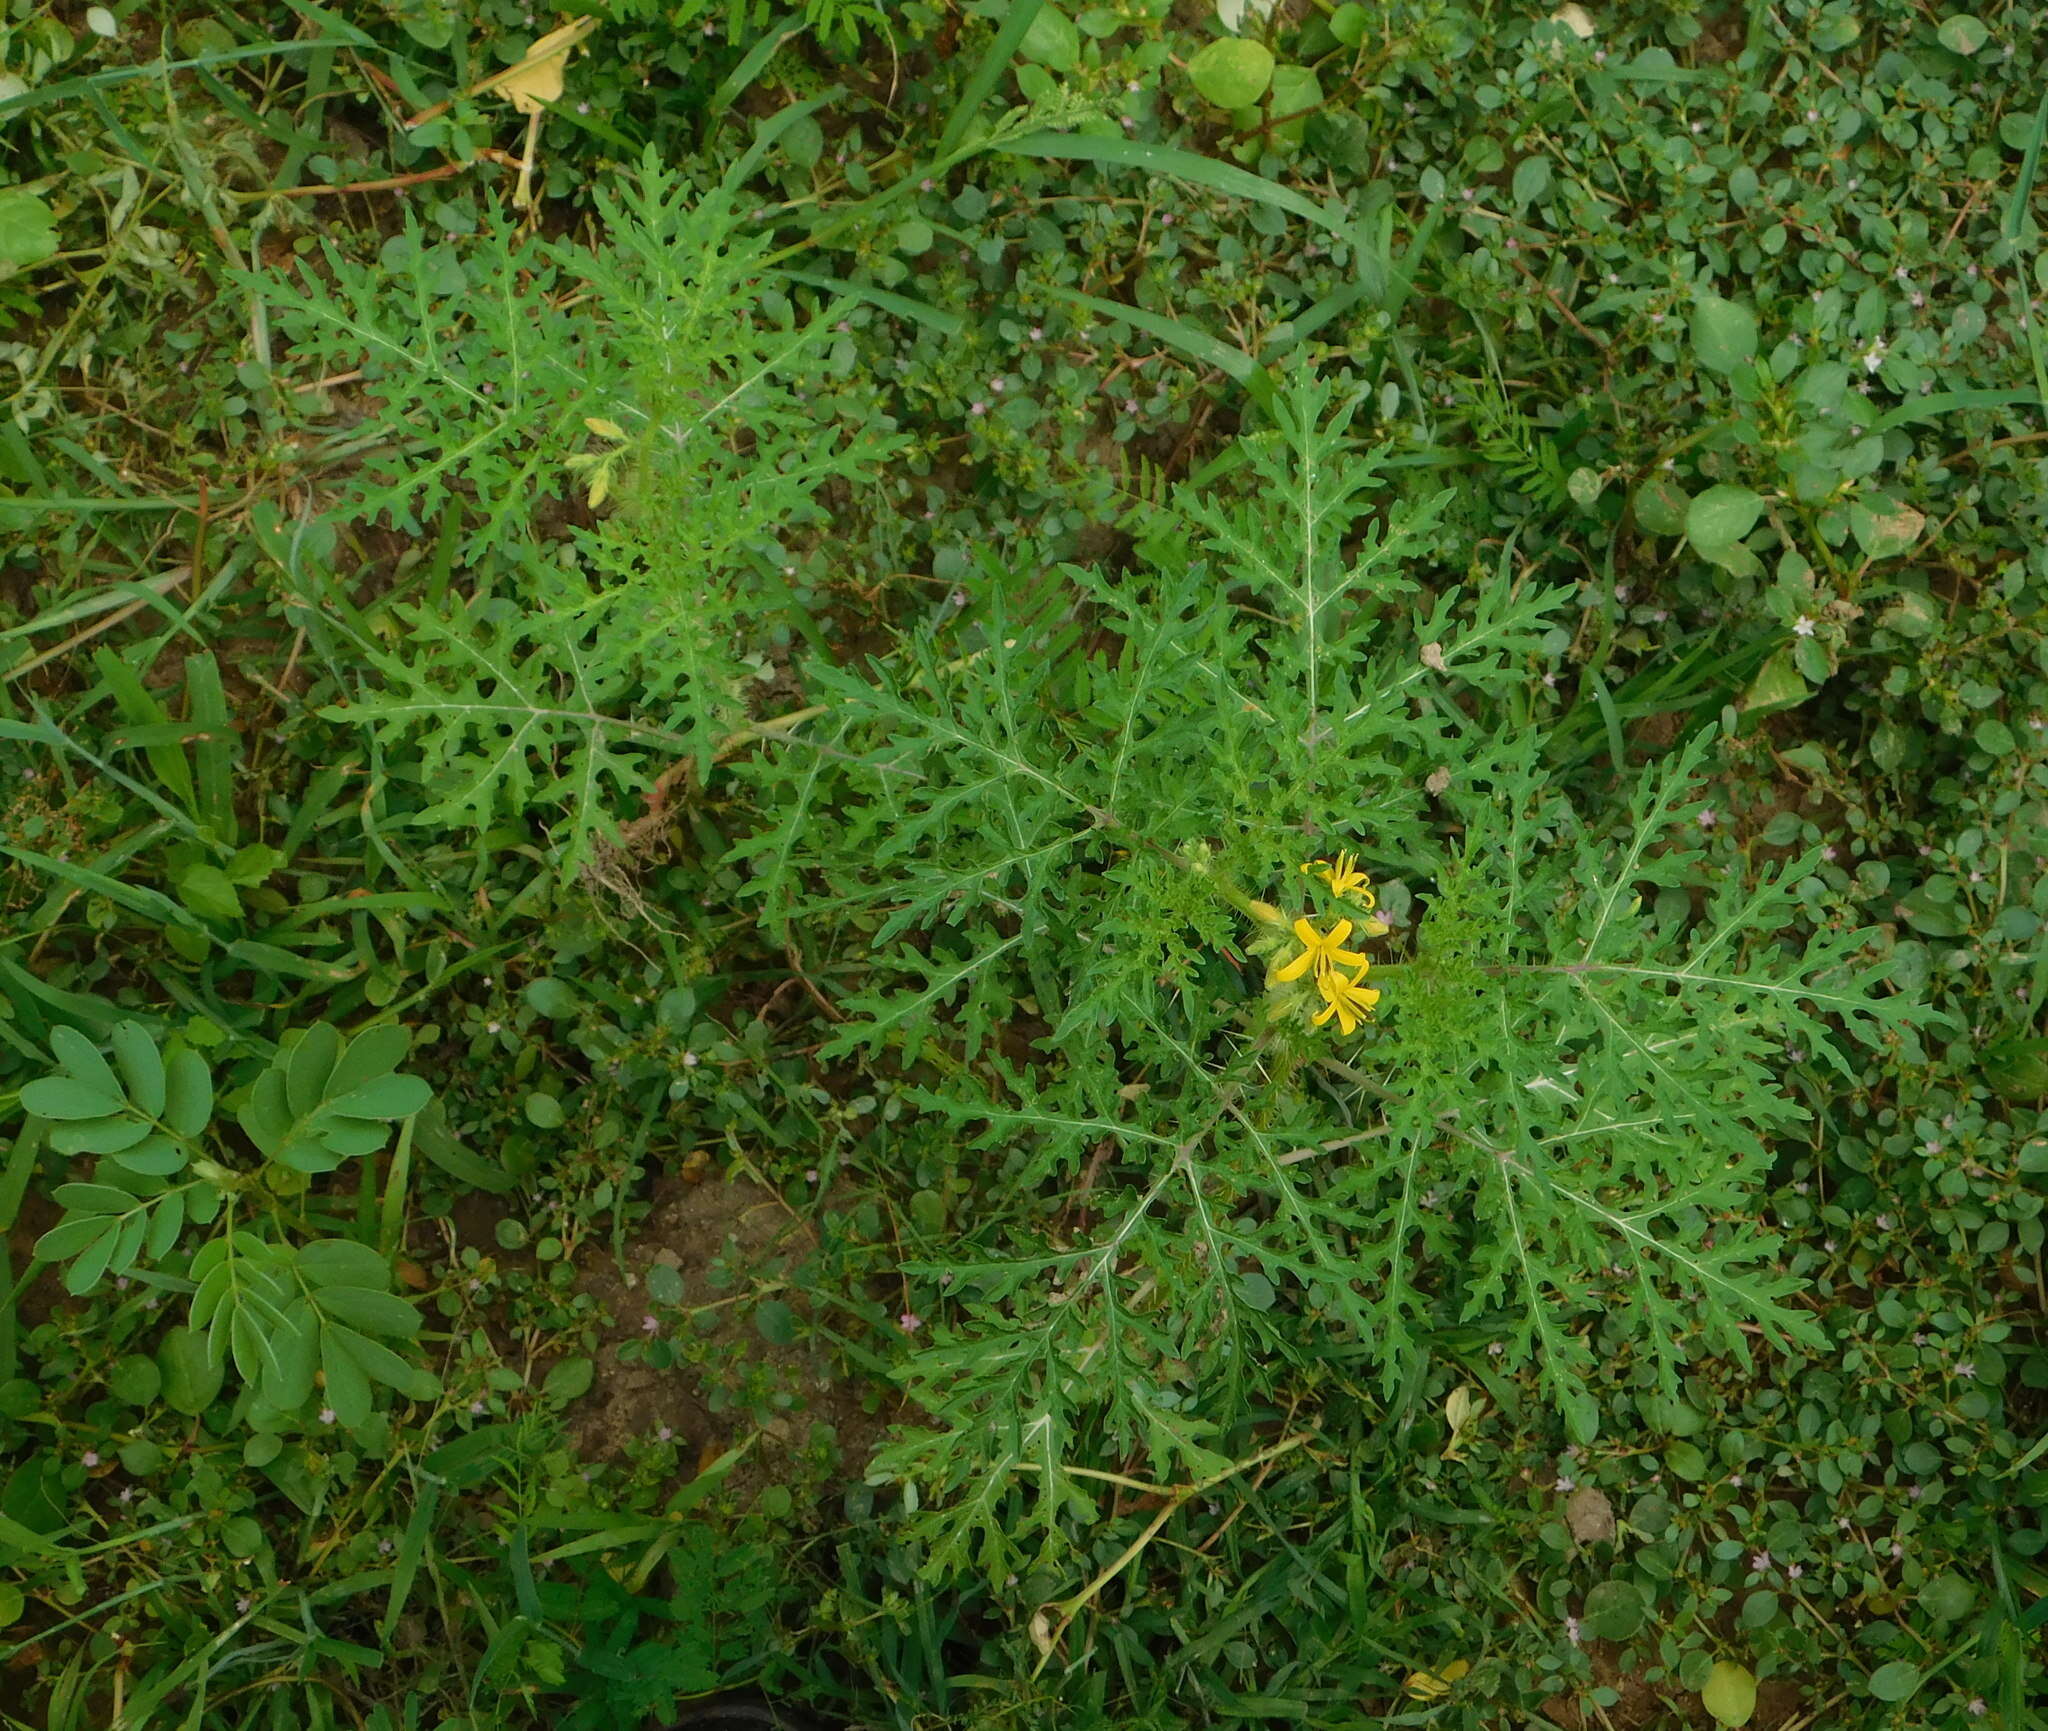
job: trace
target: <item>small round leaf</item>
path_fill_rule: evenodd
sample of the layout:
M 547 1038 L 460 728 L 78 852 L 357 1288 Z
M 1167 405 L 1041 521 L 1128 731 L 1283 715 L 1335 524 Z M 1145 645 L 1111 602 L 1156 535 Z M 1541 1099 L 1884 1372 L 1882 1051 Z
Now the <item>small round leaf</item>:
M 1596 1585 L 1587 1594 L 1584 1606 L 1584 1620 L 1598 1638 L 1615 1641 L 1625 1641 L 1637 1632 L 1643 1621 L 1645 1606 L 1641 1592 L 1633 1583 L 1625 1580 L 1609 1580 Z
M 115 1397 L 130 1406 L 143 1407 L 152 1404 L 162 1391 L 164 1380 L 162 1371 L 154 1360 L 144 1355 L 134 1354 L 121 1359 L 109 1374 L 108 1385 Z
M 1755 314 L 1739 304 L 1709 293 L 1700 296 L 1691 321 L 1691 337 L 1695 354 L 1701 365 L 1725 375 L 1743 362 L 1753 359 L 1758 348 L 1758 324 Z
M 1988 27 L 1977 18 L 1969 15 L 1953 15 L 1942 22 L 1937 31 L 1938 41 L 1952 52 L 1965 57 L 1974 56 L 1986 44 L 1990 34 Z
M 1018 53 L 1025 60 L 1062 72 L 1073 71 L 1080 61 L 1080 42 L 1076 25 L 1059 6 L 1047 2 L 1040 8 L 1019 45 Z
M 1743 1666 L 1727 1661 L 1715 1663 L 1701 1692 L 1702 1704 L 1718 1723 L 1728 1726 L 1742 1726 L 1748 1722 L 1755 1709 L 1757 1690 L 1755 1677 Z
M 1187 69 L 1195 88 L 1206 100 L 1221 108 L 1236 109 L 1254 105 L 1265 93 L 1271 82 L 1275 64 L 1273 54 L 1259 42 L 1227 37 L 1208 44 L 1189 61 Z

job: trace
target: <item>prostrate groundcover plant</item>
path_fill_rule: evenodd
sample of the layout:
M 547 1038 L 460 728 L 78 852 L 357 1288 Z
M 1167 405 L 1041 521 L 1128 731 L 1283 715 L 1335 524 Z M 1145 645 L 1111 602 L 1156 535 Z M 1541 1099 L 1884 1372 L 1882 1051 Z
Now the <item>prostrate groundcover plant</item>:
M 1752 1206 L 1774 1135 L 1807 1115 L 1778 1081 L 1788 1051 L 1848 1067 L 1844 1038 L 1868 1043 L 1916 1018 L 1850 929 L 1781 939 L 1817 856 L 1737 872 L 1707 869 L 1700 768 L 1712 730 L 1637 772 L 1620 823 L 1592 824 L 1554 781 L 1519 693 L 1570 593 L 1518 575 L 1512 556 L 1429 598 L 1405 571 L 1425 553 L 1443 498 L 1399 499 L 1351 430 L 1357 404 L 1298 369 L 1269 432 L 1248 438 L 1241 503 L 1184 488 L 1143 523 L 1133 570 L 984 571 L 975 632 L 916 638 L 897 659 L 814 673 L 828 719 L 760 763 L 777 822 L 741 848 L 772 931 L 801 931 L 814 956 L 863 955 L 870 976 L 823 1052 L 901 1072 L 918 1110 L 942 1115 L 1023 1216 L 980 1254 L 913 1271 L 941 1283 L 945 1318 L 904 1373 L 931 1423 L 883 1452 L 874 1471 L 921 1501 L 932 1577 L 969 1561 L 996 1579 L 1047 1558 L 1094 1508 L 1085 1474 L 1140 1456 L 1158 1481 L 1204 1480 L 1231 1464 L 1217 1444 L 1254 1412 L 1277 1410 L 1309 1360 L 1342 1350 L 1389 1394 L 1446 1329 L 1478 1333 L 1509 1373 L 1533 1362 L 1579 1443 L 1598 1434 L 1599 1404 L 1584 1384 L 1595 1353 L 1632 1355 L 1666 1395 L 1691 1356 L 1823 1339 Z M 1047 1216 L 1080 1185 L 1092 1224 L 1061 1230 Z

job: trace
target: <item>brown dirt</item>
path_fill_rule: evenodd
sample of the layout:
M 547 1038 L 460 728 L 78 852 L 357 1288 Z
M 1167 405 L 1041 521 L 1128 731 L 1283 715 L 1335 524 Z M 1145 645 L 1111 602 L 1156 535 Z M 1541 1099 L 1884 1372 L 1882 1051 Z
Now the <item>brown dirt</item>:
M 649 1210 L 626 1249 L 624 1274 L 609 1256 L 593 1264 L 579 1283 L 610 1318 L 598 1353 L 595 1384 L 570 1417 L 571 1433 L 585 1459 L 615 1459 L 628 1438 L 652 1436 L 668 1426 L 688 1458 L 706 1462 L 756 1433 L 754 1421 L 745 1409 L 714 1413 L 702 1373 L 688 1366 L 665 1370 L 620 1361 L 620 1346 L 643 1337 L 646 1271 L 664 1262 L 682 1275 L 685 1308 L 739 1300 L 711 1313 L 718 1327 L 698 1337 L 713 1349 L 736 1352 L 752 1366 L 766 1365 L 791 1405 L 762 1425 L 756 1450 L 727 1483 L 743 1500 L 752 1485 L 786 1479 L 788 1458 L 811 1445 L 813 1426 L 829 1426 L 838 1456 L 836 1478 L 857 1480 L 890 1421 L 893 1402 L 872 1412 L 873 1384 L 844 1376 L 826 1353 L 801 1339 L 790 1347 L 771 1346 L 756 1333 L 748 1294 L 780 1296 L 801 1314 L 801 1295 L 779 1288 L 813 1248 L 811 1229 L 772 1192 L 744 1177 L 697 1176 L 684 1173 L 657 1178 Z M 711 1284 L 712 1266 L 721 1260 L 743 1281 L 721 1288 Z
M 1565 1731 L 1690 1731 L 1696 1727 L 1709 1731 L 1716 1724 L 1696 1696 L 1670 1682 L 1655 1686 L 1621 1670 L 1617 1662 L 1621 1646 L 1598 1640 L 1587 1645 L 1597 1684 L 1616 1689 L 1621 1699 L 1598 1714 L 1586 1712 L 1573 1696 L 1559 1694 L 1543 1704 L 1544 1717 Z M 1804 1723 L 1804 1694 L 1796 1683 L 1783 1679 L 1766 1679 L 1759 1682 L 1756 1709 L 1749 1723 L 1754 1731 L 1769 1731 Z
M 62 1218 L 62 1211 L 44 1195 L 33 1189 L 23 1196 L 16 1222 L 7 1234 L 8 1254 L 16 1278 L 29 1267 L 35 1242 Z M 21 1336 L 50 1319 L 64 1295 L 58 1267 L 45 1265 L 21 1295 L 16 1312 L 16 1326 Z

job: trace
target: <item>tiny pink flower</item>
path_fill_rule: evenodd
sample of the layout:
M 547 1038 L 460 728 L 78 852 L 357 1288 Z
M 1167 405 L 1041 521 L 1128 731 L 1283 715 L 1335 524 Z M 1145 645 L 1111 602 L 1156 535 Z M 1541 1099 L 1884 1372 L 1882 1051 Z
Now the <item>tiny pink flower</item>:
M 657 1441 L 664 1442 L 672 1440 L 675 1434 L 671 1426 L 664 1424 L 659 1427 L 656 1434 Z
M 643 1333 L 649 1336 L 653 1336 L 659 1332 L 660 1324 L 656 1317 L 650 1314 L 644 1316 L 640 1326 Z
M 1764 1550 L 1753 1554 L 1750 1560 L 1752 1570 L 1760 1574 L 1770 1571 L 1772 1560 L 1768 1551 Z
M 1565 1630 L 1569 1641 L 1576 1645 L 1581 1641 L 1581 1625 L 1579 1619 L 1575 1616 L 1567 1616 L 1565 1623 Z
M 82 1454 L 82 1464 L 89 1469 L 96 1468 L 100 1463 L 100 1457 L 96 1451 L 88 1449 Z
M 317 1420 L 324 1425 L 331 1425 L 336 1422 L 337 1414 L 331 1406 L 320 1409 Z
M 910 1310 L 905 1310 L 898 1318 L 899 1329 L 906 1334 L 914 1334 L 924 1326 L 923 1319 Z

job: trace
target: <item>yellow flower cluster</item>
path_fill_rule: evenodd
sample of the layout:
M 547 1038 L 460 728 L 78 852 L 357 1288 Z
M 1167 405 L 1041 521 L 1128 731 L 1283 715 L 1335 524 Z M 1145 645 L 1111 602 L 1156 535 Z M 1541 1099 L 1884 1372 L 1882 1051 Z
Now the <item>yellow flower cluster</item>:
M 1303 950 L 1272 973 L 1274 983 L 1290 983 L 1312 973 L 1325 1007 L 1313 1017 L 1314 1026 L 1322 1026 L 1335 1016 L 1342 1035 L 1349 1037 L 1376 1006 L 1381 992 L 1361 985 L 1371 963 L 1366 955 L 1343 947 L 1356 929 L 1367 939 L 1382 936 L 1390 929 L 1382 922 L 1369 917 L 1356 925 L 1349 919 L 1338 919 L 1327 932 L 1305 917 L 1294 920 L 1292 929 Z M 1376 904 L 1367 876 L 1356 868 L 1354 856 L 1341 852 L 1336 861 L 1315 860 L 1300 867 L 1305 874 L 1320 866 L 1319 874 L 1338 898 L 1347 899 L 1369 913 Z

